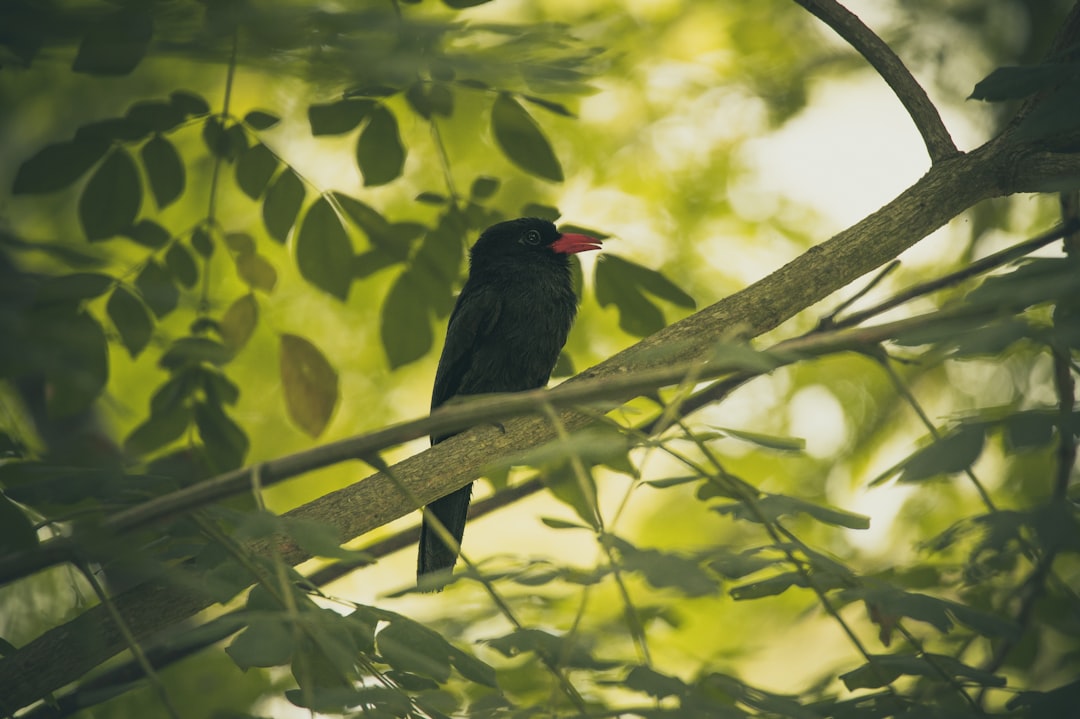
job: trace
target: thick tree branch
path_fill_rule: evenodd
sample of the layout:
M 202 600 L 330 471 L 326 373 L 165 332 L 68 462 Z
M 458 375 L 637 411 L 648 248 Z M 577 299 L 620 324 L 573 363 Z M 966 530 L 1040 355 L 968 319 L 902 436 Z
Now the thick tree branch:
M 827 24 L 867 60 L 894 92 L 909 114 L 923 139 L 932 162 L 936 163 L 959 153 L 937 110 L 925 92 L 891 48 L 856 16 L 835 0 L 794 0 L 800 5 Z

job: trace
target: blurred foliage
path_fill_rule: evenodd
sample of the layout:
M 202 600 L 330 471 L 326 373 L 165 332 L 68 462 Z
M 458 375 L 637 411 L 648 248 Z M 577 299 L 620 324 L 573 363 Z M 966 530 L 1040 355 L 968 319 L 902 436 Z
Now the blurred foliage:
M 0 555 L 34 554 L 50 536 L 92 536 L 100 518 L 203 479 L 424 412 L 440 336 L 476 233 L 500 219 L 533 214 L 609 240 L 602 261 L 574 269 L 583 308 L 556 375 L 565 376 L 711 302 L 820 241 L 830 231 L 827 213 L 773 190 L 763 198 L 748 148 L 798 123 L 827 86 L 868 74 L 857 55 L 791 2 L 486 3 L 482 0 L 368 3 L 10 0 L 0 5 L 0 185 L 11 189 L 0 208 Z M 127 586 L 164 579 L 226 605 L 154 636 L 143 659 L 158 668 L 148 679 L 139 661 L 105 663 L 25 716 L 205 716 L 283 716 L 286 703 L 315 712 L 366 717 L 680 716 L 707 717 L 1069 716 L 1080 701 L 1080 529 L 1072 470 L 1079 427 L 1073 385 L 1080 328 L 1076 256 L 1026 258 L 986 278 L 948 284 L 916 308 L 930 319 L 881 348 L 797 362 L 649 438 L 640 428 L 672 406 L 673 391 L 629 404 L 598 426 L 491 469 L 493 484 L 540 473 L 550 497 L 497 525 L 471 527 L 465 550 L 479 561 L 433 597 L 401 589 L 409 561 L 381 586 L 319 588 L 275 557 L 252 555 L 248 542 L 287 542 L 351 568 L 374 562 L 322 523 L 279 514 L 357 478 L 348 466 L 170 519 L 127 538 L 87 545 L 85 574 L 64 566 L 1 587 L 0 658 Z M 1021 139 L 1076 151 L 1077 57 L 1042 57 L 1070 2 L 908 0 L 850 4 L 903 58 L 942 106 L 988 137 L 1023 99 L 1043 91 L 1049 98 L 1013 129 Z M 893 274 L 862 303 L 948 272 L 1055 221 L 1056 199 L 987 201 L 950 228 L 934 257 Z M 818 307 L 785 326 L 785 333 L 813 328 Z

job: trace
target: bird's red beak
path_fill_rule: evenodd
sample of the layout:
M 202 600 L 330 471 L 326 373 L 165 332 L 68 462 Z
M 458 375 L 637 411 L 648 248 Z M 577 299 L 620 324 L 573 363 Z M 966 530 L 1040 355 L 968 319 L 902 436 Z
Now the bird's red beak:
M 601 240 L 583 234 L 567 233 L 562 233 L 560 238 L 551 244 L 551 249 L 555 252 L 565 254 L 573 254 L 585 251 L 601 249 Z

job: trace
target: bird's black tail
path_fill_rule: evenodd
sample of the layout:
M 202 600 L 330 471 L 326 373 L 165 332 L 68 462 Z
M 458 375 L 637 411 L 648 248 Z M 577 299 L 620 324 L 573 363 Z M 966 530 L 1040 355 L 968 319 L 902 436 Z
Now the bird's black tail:
M 417 573 L 418 580 L 429 574 L 453 568 L 457 558 L 457 551 L 446 545 L 426 517 L 422 524 L 419 545 Z M 459 545 L 463 536 L 471 493 L 471 483 L 429 504 L 428 508 L 439 520 Z

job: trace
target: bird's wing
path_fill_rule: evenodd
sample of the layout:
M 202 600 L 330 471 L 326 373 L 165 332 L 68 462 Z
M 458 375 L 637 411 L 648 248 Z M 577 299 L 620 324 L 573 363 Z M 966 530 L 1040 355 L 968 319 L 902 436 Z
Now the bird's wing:
M 491 332 L 497 321 L 502 308 L 501 295 L 494 288 L 466 287 L 460 295 L 449 319 L 445 345 L 439 362 L 433 389 L 431 409 L 440 406 L 459 392 L 463 379 L 468 371 L 472 361 L 473 350 L 481 340 Z

